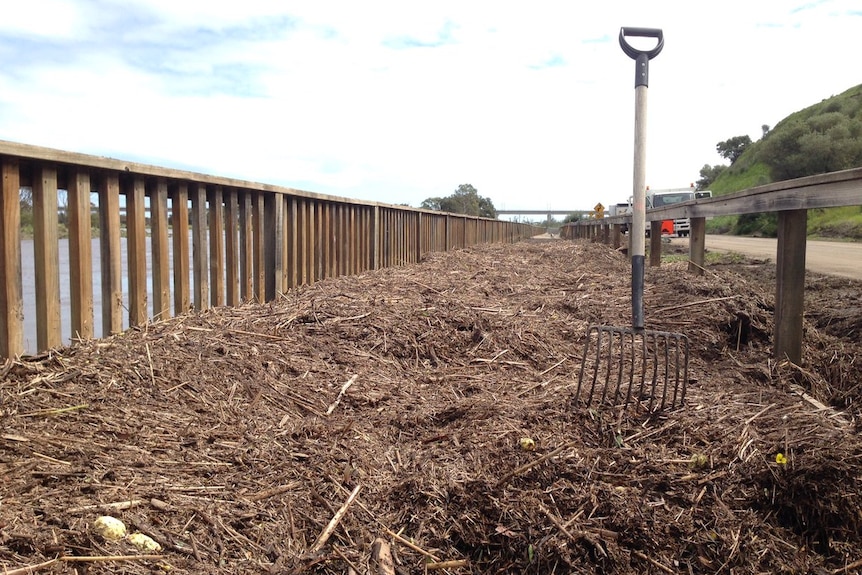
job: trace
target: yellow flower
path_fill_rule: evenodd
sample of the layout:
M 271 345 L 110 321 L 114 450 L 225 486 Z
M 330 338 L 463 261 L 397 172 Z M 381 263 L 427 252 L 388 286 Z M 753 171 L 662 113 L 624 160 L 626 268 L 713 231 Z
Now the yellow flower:
M 777 464 L 786 464 L 787 462 L 787 458 L 781 453 L 777 453 L 775 460 Z

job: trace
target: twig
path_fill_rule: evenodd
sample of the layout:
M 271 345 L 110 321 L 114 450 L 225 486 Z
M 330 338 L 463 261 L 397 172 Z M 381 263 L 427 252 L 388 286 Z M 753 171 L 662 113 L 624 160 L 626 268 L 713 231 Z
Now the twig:
M 328 408 L 326 411 L 326 415 L 330 415 L 337 407 L 349 388 L 351 387 L 358 377 L 358 374 L 354 374 L 348 381 L 344 383 L 335 400 Z
M 35 565 L 8 570 L 3 570 L 3 575 L 28 575 L 37 572 L 37 571 L 51 566 L 58 562 L 56 558 Z
M 677 424 L 677 420 L 672 420 L 666 424 L 656 429 L 651 430 L 647 432 L 646 430 L 636 433 L 628 437 L 624 438 L 623 442 L 627 444 L 637 438 L 644 439 L 656 434 L 661 433 Z
M 310 549 L 311 554 L 317 553 L 326 543 L 346 513 L 349 507 L 357 496 L 361 486 L 357 485 L 352 491 L 346 501 L 336 513 Z
M 357 499 L 356 504 L 362 509 L 379 525 L 381 526 L 386 534 L 405 546 L 430 559 L 431 561 L 438 562 L 439 558 L 432 553 L 423 549 L 390 529 L 368 509 L 368 507 L 363 504 L 362 501 Z M 341 485 L 333 481 L 335 485 L 347 493 L 347 489 Z
M 432 287 L 420 282 L 408 277 L 406 279 L 418 285 L 434 292 L 438 294 L 439 295 L 443 295 L 443 292 L 439 291 L 436 289 Z
M 548 384 L 556 379 L 556 375 L 550 379 L 537 383 L 517 393 L 515 396 L 519 398 L 528 393 L 536 389 L 545 387 Z
M 544 505 L 539 504 L 540 509 L 562 533 L 572 541 L 578 543 L 581 538 L 590 543 L 594 548 L 598 554 L 607 557 L 607 554 L 600 544 L 593 540 L 591 536 L 587 532 L 581 531 L 574 533 L 570 532 L 562 523 L 559 519 L 552 514 Z
M 552 366 L 548 368 L 542 372 L 538 374 L 539 377 L 543 376 L 563 363 L 568 359 L 564 358 Z
M 349 565 L 353 572 L 357 573 L 361 572 L 357 565 L 355 565 L 353 561 L 351 561 L 338 547 L 334 546 L 332 548 L 333 552 Z
M 51 416 L 82 409 L 89 408 L 89 404 L 82 404 L 78 405 L 62 408 L 55 408 L 43 409 L 28 413 L 20 414 L 20 417 Z
M 378 537 L 373 541 L 372 548 L 371 557 L 376 568 L 375 570 L 378 575 L 394 575 L 396 573 L 389 543 L 382 538 Z
M 703 304 L 736 299 L 742 296 L 738 295 L 729 296 L 696 301 L 657 309 L 652 313 L 659 313 L 679 309 Z
M 155 388 L 156 384 L 153 365 L 149 344 L 145 342 L 145 349 L 146 349 L 149 366 L 149 368 L 151 379 L 151 383 Z
M 94 510 L 103 509 L 126 510 L 144 503 L 144 500 L 133 500 L 135 499 L 110 503 L 96 504 L 77 507 L 67 509 L 67 513 L 77 513 Z
M 472 362 L 491 363 L 495 361 L 510 350 L 505 349 L 490 359 L 482 358 L 475 358 L 471 360 Z
M 23 436 L 10 434 L 0 434 L 0 439 L 3 439 L 11 441 L 25 442 L 29 442 L 29 439 Z
M 747 426 L 760 416 L 777 404 L 772 403 L 768 405 L 744 422 L 743 426 Z
M 455 569 L 469 566 L 469 560 L 463 559 L 459 560 L 452 560 L 440 562 L 433 562 L 425 564 L 425 568 L 428 570 Z
M 263 338 L 278 341 L 286 341 L 288 338 L 281 336 L 274 335 L 263 333 L 247 331 L 236 329 L 231 329 L 230 332 L 231 333 L 250 336 L 258 338 Z
M 847 425 L 851 423 L 845 418 L 844 414 L 835 410 L 819 401 L 810 395 L 800 386 L 795 384 L 791 384 L 790 389 L 804 400 L 821 412 L 827 412 L 827 417 L 836 421 L 841 425 Z M 804 373 L 806 372 L 794 364 L 788 362 L 791 366 L 795 367 Z
M 264 490 L 246 497 L 251 501 L 257 501 L 287 492 L 296 488 L 300 484 L 297 482 L 293 482 Z
M 531 462 L 529 462 L 511 471 L 505 475 L 496 483 L 495 487 L 499 488 L 515 476 L 524 472 L 540 464 L 557 455 L 561 452 L 575 445 L 575 442 L 568 442 L 548 453 Z
M 667 573 L 673 574 L 675 573 L 672 569 L 651 558 L 639 551 L 633 549 L 632 553 L 637 557 L 650 563 L 661 570 Z
M 65 556 L 58 558 L 59 561 L 68 562 L 83 562 L 87 563 L 100 562 L 123 561 L 148 560 L 155 560 L 164 559 L 163 555 L 116 555 L 114 556 Z
M 69 466 L 73 464 L 72 463 L 56 459 L 47 455 L 39 453 L 35 451 L 31 453 L 36 457 L 53 463 Z
M 862 560 L 858 560 L 842 568 L 831 571 L 833 575 L 838 575 L 842 573 L 846 573 L 852 570 L 857 568 L 862 567 Z
M 435 562 L 439 560 L 433 553 L 427 551 L 396 533 L 389 529 L 384 527 L 385 532 L 402 544 L 428 558 Z
M 333 318 L 330 323 L 335 323 L 348 321 L 352 321 L 362 319 L 369 316 L 373 312 L 365 312 L 367 313 L 346 317 L 341 317 Z

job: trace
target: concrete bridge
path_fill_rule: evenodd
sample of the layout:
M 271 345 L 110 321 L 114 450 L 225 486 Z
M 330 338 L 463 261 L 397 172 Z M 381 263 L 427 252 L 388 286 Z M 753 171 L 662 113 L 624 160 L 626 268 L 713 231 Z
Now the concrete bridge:
M 553 215 L 569 215 L 575 213 L 585 213 L 591 210 L 576 209 L 570 210 L 537 210 L 525 209 L 523 210 L 497 210 L 497 215 L 547 215 L 548 219 Z

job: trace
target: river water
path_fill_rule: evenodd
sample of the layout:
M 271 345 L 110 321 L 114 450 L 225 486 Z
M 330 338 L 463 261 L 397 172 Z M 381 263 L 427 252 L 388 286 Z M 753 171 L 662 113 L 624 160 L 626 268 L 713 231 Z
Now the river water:
M 24 308 L 24 348 L 26 353 L 37 353 L 35 267 L 34 244 L 33 240 L 21 240 L 22 260 L 22 288 Z M 69 239 L 59 239 L 59 246 L 61 322 L 63 343 L 68 345 L 71 341 L 71 306 L 69 256 Z M 102 327 L 102 315 L 100 243 L 98 238 L 93 238 L 91 246 L 93 257 L 93 298 L 94 316 L 93 321 L 95 336 L 100 338 L 103 334 Z M 128 310 L 128 263 L 126 238 L 121 238 L 122 286 L 124 308 Z M 149 317 L 153 317 L 152 302 L 151 246 L 149 240 L 146 244 L 147 253 L 146 258 L 147 265 L 148 291 L 147 304 Z M 128 312 L 123 313 L 123 328 L 128 328 Z M 172 255 L 169 259 L 170 272 L 169 277 L 173 279 Z M 169 251 L 172 244 L 169 240 Z

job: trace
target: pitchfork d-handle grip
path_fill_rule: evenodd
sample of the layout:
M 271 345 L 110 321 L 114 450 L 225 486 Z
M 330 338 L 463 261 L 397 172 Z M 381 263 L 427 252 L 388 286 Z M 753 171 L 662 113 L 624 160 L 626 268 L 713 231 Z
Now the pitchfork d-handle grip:
M 648 62 L 660 53 L 664 44 L 662 29 L 627 27 L 622 27 L 619 36 L 619 42 L 624 52 L 630 57 L 636 61 L 636 66 L 635 87 L 642 86 L 648 86 Z M 657 44 L 652 50 L 639 50 L 633 47 L 626 41 L 626 37 L 645 37 L 657 39 Z

